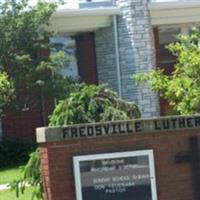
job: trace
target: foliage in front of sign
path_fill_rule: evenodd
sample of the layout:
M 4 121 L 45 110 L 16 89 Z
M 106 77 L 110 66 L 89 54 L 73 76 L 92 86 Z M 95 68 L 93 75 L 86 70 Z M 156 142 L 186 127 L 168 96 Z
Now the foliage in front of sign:
M 30 158 L 27 164 L 26 165 L 22 167 L 23 173 L 23 178 L 18 180 L 15 180 L 9 185 L 11 189 L 16 191 L 16 195 L 18 198 L 20 194 L 24 194 L 25 188 L 26 190 L 27 185 L 31 185 L 34 189 L 32 195 L 32 199 L 41 200 L 43 199 L 43 192 L 42 179 L 40 171 L 40 162 L 38 148 L 37 150 L 33 152 L 30 154 Z
M 163 70 L 156 70 L 143 74 L 137 76 L 136 79 L 140 82 L 144 82 L 148 81 L 150 84 L 153 91 L 158 92 L 162 97 L 168 101 L 175 111 L 181 114 L 194 114 L 200 112 L 200 80 L 199 76 L 200 72 L 200 33 L 197 29 L 193 29 L 189 35 L 179 35 L 176 42 L 172 43 L 167 47 L 172 54 L 177 57 L 177 62 L 174 67 L 174 70 L 171 76 L 164 75 Z
M 80 91 L 75 92 L 70 94 L 70 96 L 64 100 L 60 101 L 56 107 L 50 119 L 50 126 L 55 126 L 72 124 L 87 123 L 107 121 L 123 120 L 127 120 L 141 117 L 138 107 L 135 103 L 126 101 L 119 98 L 116 93 L 102 85 L 101 86 L 89 85 L 90 86 L 85 85 L 80 88 Z

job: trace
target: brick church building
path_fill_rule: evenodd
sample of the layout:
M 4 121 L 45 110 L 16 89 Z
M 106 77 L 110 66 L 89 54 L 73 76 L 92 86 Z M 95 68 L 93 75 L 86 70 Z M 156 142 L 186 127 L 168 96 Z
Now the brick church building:
M 75 57 L 67 70 L 63 72 L 74 76 L 80 76 L 83 81 L 90 84 L 99 84 L 106 83 L 124 99 L 134 101 L 138 104 L 143 117 L 149 117 L 163 115 L 167 113 L 170 109 L 167 103 L 163 100 L 159 98 L 158 94 L 153 93 L 148 85 L 139 86 L 133 79 L 132 76 L 137 73 L 146 72 L 157 67 L 163 67 L 166 73 L 170 74 L 176 61 L 174 57 L 165 49 L 166 45 L 175 40 L 175 35 L 180 33 L 187 34 L 193 26 L 199 26 L 200 18 L 200 2 L 196 0 L 187 1 L 181 0 L 120 0 L 71 0 L 65 5 L 58 8 L 51 20 L 51 24 L 50 28 L 57 33 L 57 37 L 51 39 L 52 43 L 60 45 L 67 50 L 66 52 Z M 7 114 L 2 120 L 0 136 L 7 137 L 17 137 L 25 139 L 35 138 L 35 127 L 44 126 L 44 122 L 48 122 L 48 115 L 52 112 L 52 107 L 45 105 L 45 120 L 40 108 L 26 108 L 16 115 L 14 114 Z

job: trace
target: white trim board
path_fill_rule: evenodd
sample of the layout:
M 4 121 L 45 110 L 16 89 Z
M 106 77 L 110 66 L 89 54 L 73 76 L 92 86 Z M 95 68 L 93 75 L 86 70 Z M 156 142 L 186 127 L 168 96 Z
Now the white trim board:
M 73 35 L 82 32 L 94 31 L 100 28 L 106 27 L 110 26 L 113 20 L 113 16 L 117 15 L 120 13 L 120 9 L 117 7 L 108 7 L 104 8 L 100 8 L 80 9 L 61 9 L 56 12 L 52 17 L 49 28 L 57 33 L 63 33 L 66 35 Z
M 187 23 L 196 23 L 200 22 L 200 2 L 196 1 L 195 2 L 191 1 L 189 2 L 178 2 L 158 3 L 150 3 L 149 6 L 150 14 L 151 18 L 151 22 L 153 26 L 160 25 L 174 24 Z

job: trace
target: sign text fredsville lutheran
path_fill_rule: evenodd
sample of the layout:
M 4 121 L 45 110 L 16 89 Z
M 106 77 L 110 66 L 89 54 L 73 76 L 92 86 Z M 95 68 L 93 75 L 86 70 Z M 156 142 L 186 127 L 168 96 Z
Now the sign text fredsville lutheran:
M 200 126 L 200 116 L 196 116 L 190 117 L 192 116 L 188 117 L 179 117 L 163 118 L 147 120 L 143 119 L 144 120 L 139 120 L 125 121 L 105 123 L 90 124 L 75 126 L 69 126 L 65 127 L 62 129 L 62 133 L 63 139 L 72 138 L 83 138 L 94 137 L 111 135 L 115 135 L 130 134 L 138 132 L 144 132 L 165 131 L 176 130 L 180 129 L 184 129 L 199 128 Z

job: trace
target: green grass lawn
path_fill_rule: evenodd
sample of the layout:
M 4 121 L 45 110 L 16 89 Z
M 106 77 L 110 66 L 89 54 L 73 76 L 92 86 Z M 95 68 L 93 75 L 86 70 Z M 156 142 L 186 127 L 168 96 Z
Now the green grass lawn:
M 4 169 L 0 169 L 0 184 L 6 183 L 10 183 L 10 182 L 19 178 L 22 176 L 21 169 L 20 171 L 19 166 L 14 166 L 16 167 Z
M 4 169 L 0 169 L 0 184 L 9 183 L 13 181 L 14 180 L 19 179 L 22 175 L 21 169 L 19 169 L 19 166 L 15 166 L 15 167 Z M 15 191 L 12 191 L 8 189 L 4 190 L 0 190 L 0 200 L 31 200 L 32 193 L 33 189 L 32 187 L 28 187 L 27 189 L 26 187 L 24 194 L 20 194 L 19 198 L 16 197 L 16 195 Z
M 31 200 L 31 193 L 33 189 L 30 187 L 26 189 L 23 195 L 20 195 L 18 199 L 16 196 L 15 191 L 5 190 L 0 191 L 0 200 Z

